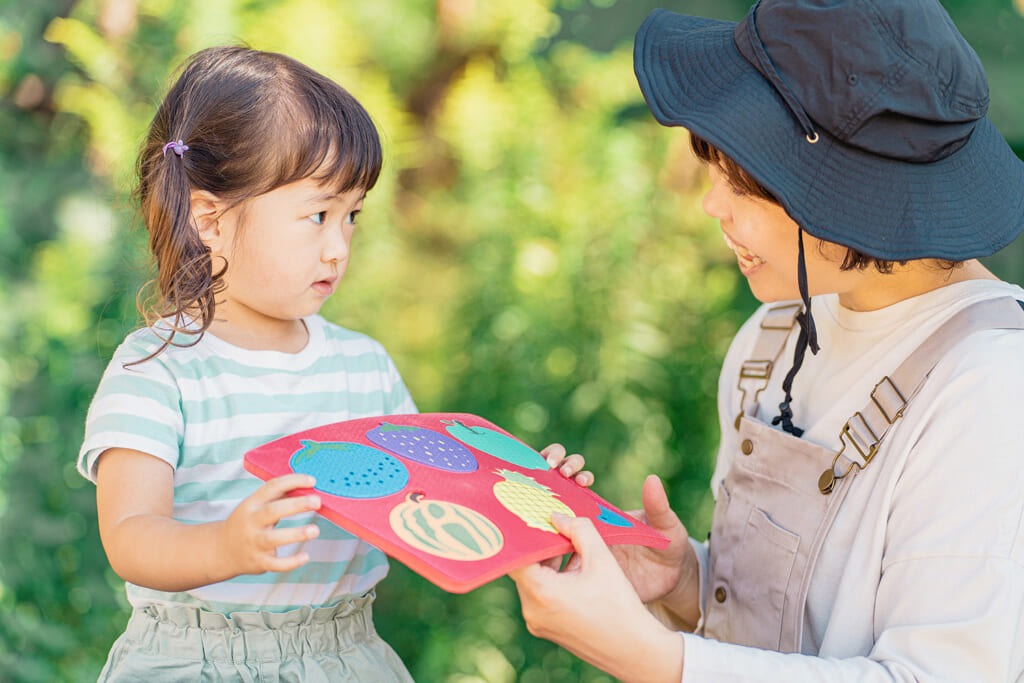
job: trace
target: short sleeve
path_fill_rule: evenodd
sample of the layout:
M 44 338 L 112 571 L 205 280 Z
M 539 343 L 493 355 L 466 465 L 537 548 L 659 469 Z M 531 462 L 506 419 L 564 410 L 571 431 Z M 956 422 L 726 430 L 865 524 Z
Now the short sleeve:
M 172 374 L 159 356 L 139 363 L 132 363 L 148 355 L 145 345 L 134 342 L 131 337 L 117 349 L 102 378 L 87 413 L 84 440 L 78 456 L 78 471 L 91 481 L 96 482 L 96 462 L 103 452 L 111 448 L 126 448 L 146 453 L 165 461 L 173 467 L 177 467 L 184 431 L 180 391 Z

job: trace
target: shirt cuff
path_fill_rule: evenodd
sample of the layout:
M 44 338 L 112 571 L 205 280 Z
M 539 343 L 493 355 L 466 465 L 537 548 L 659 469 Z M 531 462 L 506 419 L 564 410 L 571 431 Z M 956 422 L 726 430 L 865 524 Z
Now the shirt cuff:
M 701 633 L 703 628 L 703 623 L 707 594 L 709 555 L 709 549 L 706 543 L 701 543 L 690 537 L 689 542 L 697 557 L 699 576 L 699 601 L 700 615 L 694 633 Z

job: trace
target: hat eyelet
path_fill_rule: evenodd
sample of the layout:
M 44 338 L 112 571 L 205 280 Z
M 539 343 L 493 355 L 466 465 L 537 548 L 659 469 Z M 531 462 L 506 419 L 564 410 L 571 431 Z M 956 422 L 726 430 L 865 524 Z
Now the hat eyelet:
M 848 84 L 852 86 L 857 84 L 859 79 L 857 75 L 858 74 L 849 74 L 847 78 L 847 80 Z
M 820 139 L 818 134 L 816 131 L 811 134 L 805 135 L 806 140 L 811 144 L 816 144 Z

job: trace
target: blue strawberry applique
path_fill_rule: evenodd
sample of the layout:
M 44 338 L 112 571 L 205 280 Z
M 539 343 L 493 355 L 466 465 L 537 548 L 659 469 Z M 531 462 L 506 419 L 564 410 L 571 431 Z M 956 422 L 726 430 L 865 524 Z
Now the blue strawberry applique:
M 634 527 L 633 523 L 624 517 L 609 509 L 599 504 L 600 513 L 597 519 L 609 525 L 621 527 Z
M 290 464 L 295 472 L 314 476 L 317 481 L 314 489 L 336 496 L 362 499 L 383 497 L 401 491 L 409 482 L 409 473 L 405 466 L 396 458 L 380 450 L 356 443 L 340 442 L 318 442 L 310 440 L 301 440 L 302 448 L 291 455 Z

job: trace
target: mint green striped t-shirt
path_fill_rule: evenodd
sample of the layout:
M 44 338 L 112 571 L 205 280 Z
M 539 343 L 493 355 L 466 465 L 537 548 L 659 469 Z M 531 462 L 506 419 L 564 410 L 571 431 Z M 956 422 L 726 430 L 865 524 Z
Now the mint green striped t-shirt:
M 310 334 L 306 347 L 296 354 L 241 349 L 207 333 L 195 346 L 170 346 L 154 358 L 125 368 L 127 363 L 149 356 L 160 344 L 153 331 L 147 328 L 130 334 L 115 353 L 102 378 L 87 415 L 85 437 L 78 459 L 79 471 L 95 483 L 96 461 L 104 450 L 115 447 L 138 450 L 164 460 L 174 469 L 174 517 L 181 522 L 196 523 L 223 520 L 263 482 L 243 469 L 244 452 L 260 444 L 302 430 L 334 422 L 377 415 L 414 413 L 417 409 L 385 348 L 373 339 L 312 316 L 304 319 Z M 128 600 L 136 609 L 151 604 L 189 605 L 227 614 L 239 611 L 286 611 L 303 606 L 327 606 L 370 591 L 389 571 L 385 554 L 312 512 L 283 519 L 281 525 L 318 524 L 321 533 L 317 539 L 280 548 L 281 555 L 304 551 L 312 558 L 307 564 L 291 572 L 248 575 L 183 592 L 167 593 L 127 583 Z

